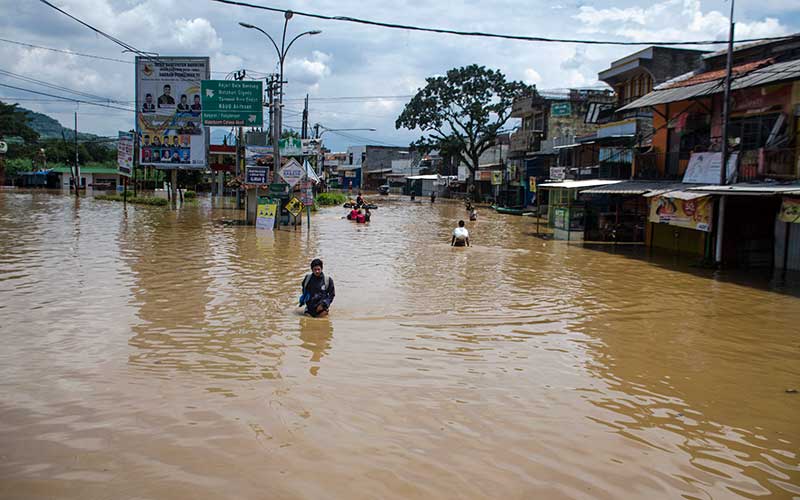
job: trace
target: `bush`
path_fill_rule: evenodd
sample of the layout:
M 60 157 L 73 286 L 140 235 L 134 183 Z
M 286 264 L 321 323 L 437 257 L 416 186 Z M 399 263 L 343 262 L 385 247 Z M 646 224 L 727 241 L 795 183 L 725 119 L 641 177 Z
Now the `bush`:
M 324 206 L 331 206 L 340 205 L 344 204 L 348 200 L 347 196 L 341 193 L 329 192 L 325 193 L 318 194 L 315 200 L 317 205 Z
M 128 203 L 157 206 L 165 206 L 169 204 L 169 200 L 162 198 L 140 196 L 136 197 L 129 195 L 127 199 Z M 122 194 L 114 194 L 110 195 L 98 195 L 94 197 L 96 200 L 113 201 L 121 202 L 125 200 Z
M 191 190 L 187 190 L 183 193 L 184 199 L 194 199 L 197 197 L 197 193 L 195 191 Z

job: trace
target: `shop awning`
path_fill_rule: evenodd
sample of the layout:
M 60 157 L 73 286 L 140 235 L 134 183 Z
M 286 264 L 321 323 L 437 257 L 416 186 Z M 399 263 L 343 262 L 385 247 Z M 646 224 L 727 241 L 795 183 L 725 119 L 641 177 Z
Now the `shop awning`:
M 685 200 L 692 200 L 702 198 L 709 195 L 706 193 L 693 191 L 679 190 L 669 190 L 671 191 L 661 192 L 657 194 L 651 193 L 644 195 L 645 197 L 662 196 L 668 198 L 678 199 Z
M 548 183 L 540 184 L 539 187 L 547 189 L 550 188 L 559 188 L 574 189 L 589 188 L 597 186 L 616 184 L 623 182 L 624 181 L 619 180 L 586 179 L 588 180 L 568 180 L 552 183 Z
M 724 91 L 721 78 L 710 81 L 688 86 L 681 86 L 669 87 L 670 83 L 662 84 L 661 89 L 657 89 L 625 106 L 616 111 L 630 110 L 713 95 Z M 800 59 L 769 65 L 734 78 L 731 84 L 731 91 L 766 85 L 783 81 L 788 81 L 800 79 Z
M 581 191 L 582 194 L 606 194 L 629 195 L 645 195 L 650 192 L 658 190 L 663 192 L 666 190 L 678 189 L 683 186 L 681 184 L 660 182 L 656 181 L 637 181 L 625 181 L 614 184 L 586 189 Z

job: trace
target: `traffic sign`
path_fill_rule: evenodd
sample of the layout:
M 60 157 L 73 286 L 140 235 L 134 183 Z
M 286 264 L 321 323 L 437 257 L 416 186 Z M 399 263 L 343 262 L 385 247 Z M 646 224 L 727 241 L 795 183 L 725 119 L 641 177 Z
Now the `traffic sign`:
M 250 184 L 263 185 L 268 184 L 268 167 L 246 166 L 245 184 Z
M 203 126 L 240 126 L 263 127 L 263 86 L 261 81 L 202 80 L 201 87 L 202 122 Z
M 301 202 L 305 205 L 310 205 L 314 203 L 313 188 L 313 183 L 308 180 L 299 183 L 300 194 L 300 198 Z
M 287 204 L 285 208 L 296 218 L 302 211 L 304 207 L 303 203 L 294 196 Z
M 304 168 L 294 159 L 292 159 L 279 170 L 279 175 L 292 187 L 306 175 Z

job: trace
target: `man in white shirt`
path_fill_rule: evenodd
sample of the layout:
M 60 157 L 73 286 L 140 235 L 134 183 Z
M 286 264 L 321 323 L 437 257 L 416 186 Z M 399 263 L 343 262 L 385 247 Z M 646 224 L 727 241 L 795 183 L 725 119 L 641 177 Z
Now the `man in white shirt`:
M 468 231 L 465 227 L 465 222 L 461 219 L 458 224 L 458 227 L 454 229 L 451 242 L 451 246 L 470 246 L 469 239 L 469 235 Z

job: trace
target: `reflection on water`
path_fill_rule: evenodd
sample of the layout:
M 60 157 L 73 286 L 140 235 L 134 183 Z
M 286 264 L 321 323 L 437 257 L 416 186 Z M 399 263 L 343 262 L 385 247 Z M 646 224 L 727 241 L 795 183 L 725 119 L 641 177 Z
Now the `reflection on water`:
M 461 205 L 386 199 L 368 226 L 349 223 L 337 207 L 316 213 L 309 228 L 268 233 L 233 223 L 240 214 L 227 204 L 205 200 L 173 212 L 159 207 L 134 207 L 44 193 L 0 192 L 0 430 L 2 497 L 262 498 L 267 490 L 275 498 L 467 497 L 554 498 L 789 498 L 800 495 L 800 397 L 787 391 L 800 381 L 799 290 L 788 281 L 760 282 L 745 275 L 718 274 L 660 260 L 651 262 L 614 249 L 598 250 L 533 238 L 530 219 L 494 215 L 485 210 L 469 227 L 474 248 L 449 248 L 449 233 L 464 213 Z M 300 283 L 312 257 L 321 257 L 338 290 L 330 319 L 305 318 L 296 306 Z

